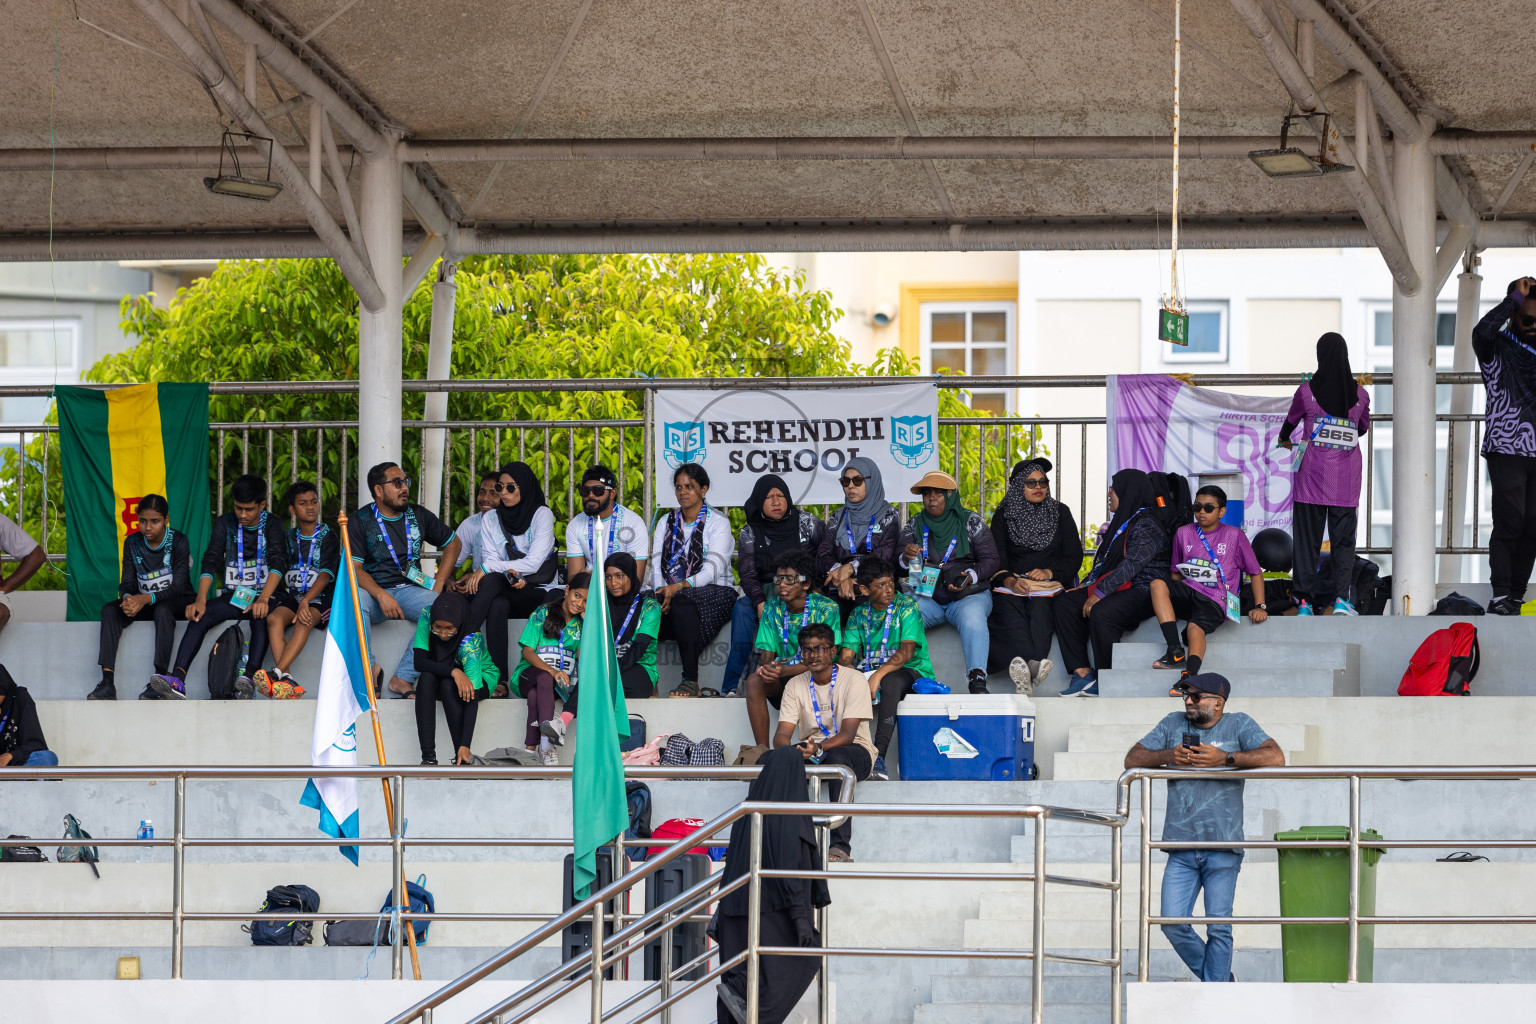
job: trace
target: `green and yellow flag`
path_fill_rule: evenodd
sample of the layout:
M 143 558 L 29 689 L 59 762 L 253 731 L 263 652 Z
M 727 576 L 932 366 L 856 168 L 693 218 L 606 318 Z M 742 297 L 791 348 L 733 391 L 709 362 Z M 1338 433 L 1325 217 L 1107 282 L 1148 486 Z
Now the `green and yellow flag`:
M 210 532 L 208 458 L 208 385 L 188 383 L 160 383 L 127 386 L 108 391 L 66 386 L 56 388 L 66 512 L 68 587 L 67 618 L 72 621 L 97 620 L 103 605 L 115 596 L 120 578 L 122 545 L 128 534 L 137 530 L 137 505 L 142 496 L 156 492 L 168 498 L 171 526 L 188 537 L 194 561 L 201 556 Z

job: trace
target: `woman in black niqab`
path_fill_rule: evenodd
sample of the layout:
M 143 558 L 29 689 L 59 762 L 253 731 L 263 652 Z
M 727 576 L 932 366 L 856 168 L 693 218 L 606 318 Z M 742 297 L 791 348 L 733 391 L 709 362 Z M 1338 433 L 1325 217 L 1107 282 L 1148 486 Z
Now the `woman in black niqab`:
M 1357 383 L 1351 371 L 1347 343 L 1339 333 L 1327 332 L 1319 338 L 1316 346 L 1317 368 L 1310 381 L 1310 388 L 1319 406 L 1332 417 L 1347 417 L 1357 400 Z
M 828 886 L 822 879 L 764 879 L 761 884 L 760 944 L 772 946 L 818 946 L 822 939 L 815 929 L 813 910 L 831 903 Z M 782 1024 L 817 975 L 819 958 L 799 956 L 764 956 L 760 958 L 759 1024 Z M 763 815 L 762 866 L 766 869 L 820 871 L 822 863 L 809 815 Z M 809 801 L 803 755 L 795 746 L 775 748 L 759 760 L 763 770 L 748 789 L 747 800 L 780 803 Z M 722 962 L 746 949 L 749 884 L 721 898 L 713 927 Z M 717 1019 L 722 1024 L 743 1018 L 748 983 L 745 962 L 724 973 L 717 989 Z M 721 887 L 749 873 L 751 824 L 750 815 L 733 823 Z

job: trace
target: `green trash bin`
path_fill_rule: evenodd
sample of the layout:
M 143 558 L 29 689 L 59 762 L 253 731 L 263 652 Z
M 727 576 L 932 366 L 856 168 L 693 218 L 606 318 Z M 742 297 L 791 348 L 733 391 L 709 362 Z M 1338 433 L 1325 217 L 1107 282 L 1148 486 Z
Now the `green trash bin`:
M 1348 916 L 1349 853 L 1348 849 L 1319 849 L 1284 848 L 1279 850 L 1280 916 Z M 1295 924 L 1282 926 L 1283 972 L 1284 982 L 1346 982 L 1348 969 L 1348 925 Z M 1376 865 L 1385 851 L 1362 844 L 1360 875 L 1359 916 L 1374 916 L 1376 901 Z M 1306 826 L 1296 830 L 1276 833 L 1275 841 L 1348 841 L 1349 829 L 1345 826 Z M 1373 981 L 1374 925 L 1360 925 L 1358 941 L 1359 955 L 1358 981 Z M 1362 843 L 1384 838 L 1369 828 L 1361 833 Z

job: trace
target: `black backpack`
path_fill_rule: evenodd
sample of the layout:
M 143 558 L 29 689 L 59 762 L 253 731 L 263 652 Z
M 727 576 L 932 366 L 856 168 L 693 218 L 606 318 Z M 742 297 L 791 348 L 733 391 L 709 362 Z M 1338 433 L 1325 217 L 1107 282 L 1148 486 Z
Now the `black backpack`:
M 299 946 L 312 943 L 313 920 L 278 921 L 274 920 L 256 920 L 242 928 L 250 934 L 253 945 L 276 946 Z M 294 911 L 301 913 L 316 913 L 320 907 L 320 897 L 312 888 L 298 884 L 277 886 L 268 890 L 260 913 Z
M 0 861 L 22 863 L 29 862 L 33 863 L 46 862 L 47 858 L 39 846 L 26 845 L 28 846 L 14 846 L 0 847 Z M 31 837 L 13 834 L 6 837 L 11 840 L 26 839 Z
M 652 795 L 647 785 L 642 781 L 626 781 L 626 793 L 629 816 L 629 825 L 625 833 L 625 839 L 650 838 L 652 834 L 651 816 L 652 806 Z M 644 860 L 646 853 L 646 847 L 628 848 L 628 856 L 635 860 Z
M 1154 496 L 1157 519 L 1170 534 L 1181 526 L 1193 521 L 1193 505 L 1188 479 L 1178 473 L 1151 472 L 1147 474 Z
M 216 639 L 208 658 L 207 680 L 211 698 L 215 700 L 231 700 L 236 698 L 236 679 L 242 674 L 246 657 L 246 644 L 241 627 L 237 624 L 229 627 Z M 264 628 L 264 624 L 253 624 L 253 628 Z

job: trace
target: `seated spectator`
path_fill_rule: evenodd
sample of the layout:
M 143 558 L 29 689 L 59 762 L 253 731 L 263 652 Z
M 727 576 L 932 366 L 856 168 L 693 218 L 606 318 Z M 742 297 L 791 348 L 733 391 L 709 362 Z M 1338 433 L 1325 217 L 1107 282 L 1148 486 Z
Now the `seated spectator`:
M 1153 580 L 1166 577 L 1170 546 L 1169 536 L 1158 516 L 1152 485 L 1144 471 L 1123 468 L 1114 475 L 1108 495 L 1112 515 L 1085 583 L 1053 600 L 1057 636 L 1065 667 L 1078 677 L 1060 694 L 1064 697 L 1098 696 L 1097 671 L 1112 667 L 1112 646 L 1153 612 L 1150 587 Z M 1094 667 L 1088 665 L 1088 643 L 1092 642 Z
M 284 580 L 285 590 L 294 600 L 293 608 L 286 605 L 274 608 L 267 618 L 268 639 L 275 660 L 271 673 L 259 666 L 253 674 L 253 682 L 258 692 L 274 699 L 300 698 L 305 691 L 288 672 L 304 648 L 313 629 L 328 622 L 335 581 L 340 568 L 341 542 L 339 534 L 321 522 L 321 498 L 316 484 L 310 481 L 297 481 L 288 488 L 284 501 L 294 525 L 283 534 L 288 566 Z M 293 627 L 291 636 L 284 638 L 289 624 Z
M 660 625 L 660 607 L 648 593 L 641 593 L 637 564 L 631 555 L 623 551 L 608 555 L 604 568 L 604 582 L 608 595 L 608 608 L 622 688 L 626 699 L 647 699 L 654 696 L 657 677 L 656 650 Z M 573 685 L 565 699 L 563 713 L 541 724 L 541 732 L 558 745 L 563 745 L 567 727 L 578 713 L 579 685 Z
M 158 672 L 150 678 L 149 690 L 141 699 L 186 699 L 185 678 L 206 634 L 221 622 L 246 620 L 252 623 L 245 673 L 236 678 L 234 699 L 251 699 L 255 691 L 250 672 L 264 663 L 268 644 L 266 617 L 275 607 L 296 607 L 282 584 L 288 563 L 281 521 L 268 514 L 266 484 L 261 477 L 249 474 L 236 478 L 230 490 L 233 511 L 215 519 L 203 560 L 195 598 L 184 613 L 189 621 L 169 672 Z M 219 596 L 209 599 L 211 589 L 220 589 Z
M 16 684 L 4 666 L 0 666 L 0 766 L 33 767 L 57 766 L 59 762 L 57 755 L 48 750 L 34 701 L 27 689 Z
M 466 587 L 473 593 L 471 628 L 483 629 L 489 654 L 501 681 L 509 680 L 508 651 L 508 618 L 526 618 L 552 596 L 549 589 L 555 586 L 557 567 L 555 521 L 537 477 L 525 462 L 511 462 L 500 469 L 494 487 L 497 504 L 479 517 L 479 562 Z
M 781 714 L 773 740 L 774 748 L 791 745 L 798 726 L 802 756 L 810 763 L 848 766 L 860 781 L 869 778 L 876 751 L 870 737 L 869 724 L 873 717 L 868 680 L 855 668 L 838 666 L 834 657 L 839 641 L 834 625 L 812 622 L 799 631 L 799 653 L 807 670 L 787 680 L 782 687 Z M 851 815 L 832 831 L 828 861 L 851 861 Z M 828 787 L 831 800 L 837 801 L 841 783 L 832 781 Z
M 770 734 L 768 724 L 768 705 L 779 708 L 784 683 L 800 669 L 799 633 L 808 625 L 819 622 L 831 626 L 835 642 L 840 633 L 840 614 L 835 601 L 811 589 L 817 579 L 818 570 L 810 555 L 794 546 L 780 551 L 771 577 L 777 594 L 767 598 L 753 645 L 759 656 L 759 665 L 746 680 L 746 702 L 755 745 L 766 750 Z M 745 763 L 756 763 L 755 754 Z
M 370 467 L 366 478 L 374 502 L 355 511 L 349 518 L 347 529 L 360 595 L 361 612 L 374 624 L 390 618 L 415 623 L 451 579 L 461 544 L 451 529 L 426 508 L 408 501 L 411 481 L 396 462 L 383 462 Z M 401 656 L 388 683 L 389 690 L 400 698 L 410 698 L 417 675 L 412 648 L 408 646 Z M 423 542 L 439 547 L 440 555 L 435 576 L 427 576 L 419 564 Z
M 780 476 L 769 474 L 759 478 L 744 507 L 746 521 L 737 541 L 738 572 L 743 595 L 731 609 L 732 641 L 720 688 L 722 693 L 735 692 L 748 666 L 766 601 L 774 589 L 767 583 L 780 558 L 788 552 L 799 551 L 808 555 L 809 577 L 820 583 L 832 561 L 832 541 L 824 523 L 811 514 L 795 507 L 788 486 Z M 766 720 L 759 745 L 767 744 Z
M 1054 626 L 1053 594 L 1075 586 L 1084 551 L 1075 520 L 1067 506 L 1049 495 L 1051 463 L 1043 457 L 1020 462 L 1014 468 L 1006 495 L 991 520 L 991 530 L 1002 567 L 993 577 L 993 609 L 990 621 L 990 668 L 1007 669 L 1018 693 L 1029 695 L 1048 677 L 1054 666 L 1049 658 Z
M 481 559 L 480 550 L 481 517 L 499 504 L 501 493 L 496 486 L 500 481 L 500 470 L 491 470 L 482 474 L 476 492 L 476 510 L 462 520 L 455 533 L 461 544 L 454 571 L 458 571 L 469 565 L 469 571 L 455 581 L 455 589 L 473 595 L 480 572 Z
M 945 473 L 934 471 L 925 475 L 910 491 L 922 497 L 923 509 L 908 522 L 902 533 L 902 567 L 908 570 L 908 589 L 913 591 L 927 628 L 949 621 L 960 634 L 970 693 L 987 693 L 987 667 L 990 641 L 987 621 L 992 609 L 991 579 L 998 569 L 998 554 L 993 538 L 981 516 L 960 506 L 957 482 Z
M 891 564 L 896 560 L 901 524 L 896 507 L 886 500 L 880 471 L 873 460 L 861 456 L 849 459 L 838 477 L 846 500 L 843 507 L 828 518 L 827 527 L 833 550 L 833 563 L 826 575 L 823 592 L 838 601 L 844 624 L 859 601 L 860 590 L 857 576 L 862 557 L 875 556 Z
M 730 572 L 734 545 L 728 514 L 705 504 L 710 480 L 703 467 L 690 463 L 678 467 L 673 476 L 678 508 L 658 519 L 652 539 L 649 582 L 661 609 L 661 639 L 675 639 L 680 652 L 682 681 L 669 695 L 673 697 L 699 697 L 699 659 L 703 648 L 713 641 L 730 616 L 737 597 Z
M 1200 675 L 1207 637 L 1229 619 L 1235 622 L 1240 618 L 1239 593 L 1243 571 L 1249 573 L 1255 604 L 1248 615 L 1255 624 L 1267 619 L 1262 571 L 1248 538 L 1240 528 L 1220 522 L 1226 510 L 1226 493 L 1221 487 L 1210 485 L 1198 489 L 1194 504 L 1195 522 L 1178 527 L 1172 542 L 1172 577 L 1152 580 L 1149 591 L 1155 614 L 1168 646 L 1166 653 L 1153 664 L 1156 669 L 1181 669 L 1184 675 Z M 1187 620 L 1188 653 L 1180 642 L 1175 619 Z
M 480 634 L 468 631 L 469 605 L 463 594 L 449 589 L 437 597 L 430 608 L 421 614 L 412 651 L 417 673 L 415 715 L 423 765 L 436 765 L 436 720 L 434 703 L 441 702 L 455 752 L 454 765 L 468 765 L 477 714 L 477 701 L 488 697 L 494 675 Z
M 608 537 L 603 549 L 609 553 L 620 551 L 629 553 L 639 566 L 642 579 L 649 554 L 649 535 L 642 515 L 617 504 L 618 480 L 613 470 L 599 464 L 586 468 L 578 490 L 584 510 L 572 518 L 567 527 L 565 551 L 568 577 L 590 570 L 597 529 L 605 530 Z
M 513 669 L 510 684 L 512 690 L 527 701 L 525 749 L 538 752 L 542 765 L 558 766 L 558 756 L 550 736 L 554 734 L 563 744 L 564 720 L 555 725 L 555 699 L 567 700 L 576 681 L 576 665 L 580 651 L 582 623 L 591 575 L 584 572 L 570 579 L 562 596 L 536 609 L 530 617 L 520 638 L 521 658 Z
M 934 678 L 934 670 L 929 657 L 922 616 L 914 598 L 897 590 L 897 569 L 880 557 L 866 555 L 861 562 L 857 581 L 866 601 L 856 607 L 842 631 L 840 664 L 857 668 L 867 675 L 872 701 L 880 706 L 874 736 L 875 758 L 872 777 L 883 781 L 889 778 L 884 758 L 896 728 L 898 703 L 909 693 L 918 678 Z
M 0 514 L 0 554 L 18 560 L 19 564 L 11 574 L 0 580 L 0 629 L 4 628 L 11 618 L 10 594 L 24 585 L 48 559 L 46 553 L 41 547 L 21 526 L 7 516 Z
M 115 663 L 122 633 L 131 622 L 153 621 L 155 625 L 154 672 L 165 673 L 170 667 L 175 627 L 193 598 L 190 576 L 191 554 L 187 537 L 168 526 L 168 504 L 163 496 L 149 493 L 140 500 L 136 512 L 138 529 L 125 538 L 121 560 L 122 572 L 118 598 L 104 605 L 101 614 L 99 662 L 103 678 L 86 698 L 93 700 L 116 700 Z

